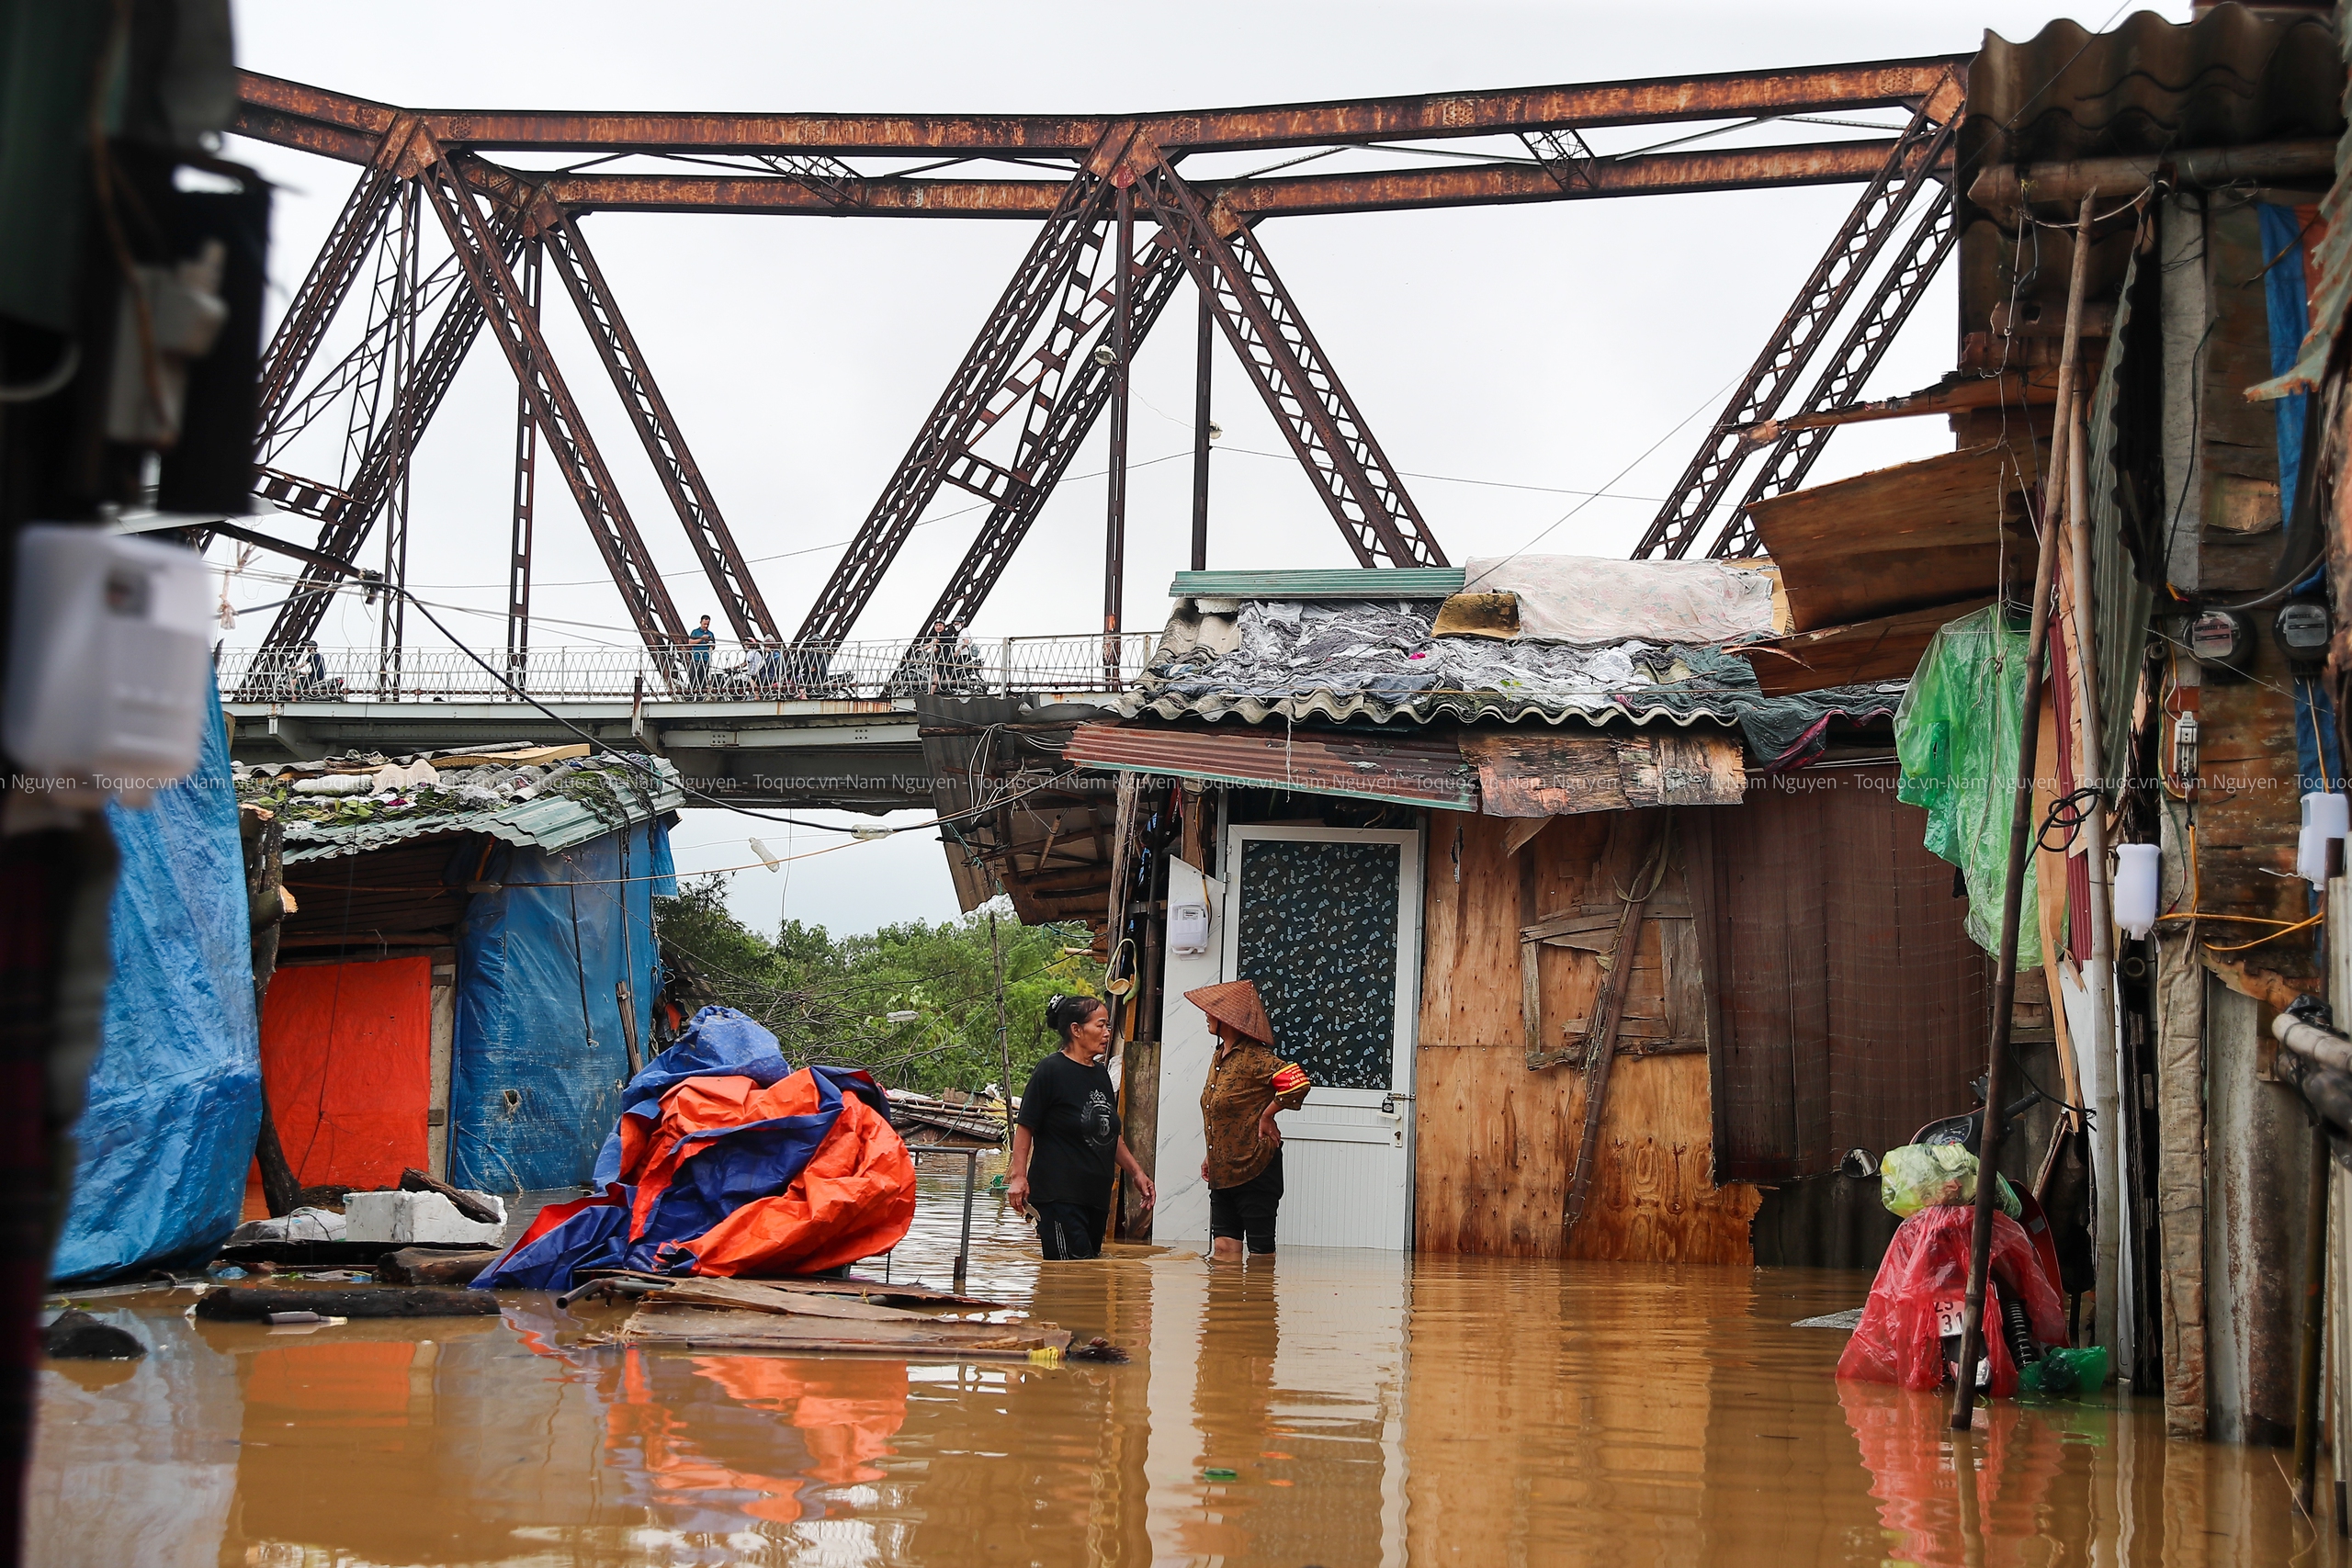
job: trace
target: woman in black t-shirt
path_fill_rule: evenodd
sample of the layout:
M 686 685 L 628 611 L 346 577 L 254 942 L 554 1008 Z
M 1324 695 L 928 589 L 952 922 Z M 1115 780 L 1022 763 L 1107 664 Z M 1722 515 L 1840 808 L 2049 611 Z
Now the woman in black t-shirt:
M 1121 1136 L 1115 1090 L 1102 1061 L 1109 1048 L 1110 1022 L 1107 1006 L 1098 998 L 1054 996 L 1047 1004 L 1046 1021 L 1061 1035 L 1062 1048 L 1037 1064 L 1024 1091 L 1015 1130 L 1005 1196 L 1010 1207 L 1035 1217 L 1043 1255 L 1046 1259 L 1085 1259 L 1098 1256 L 1108 1220 L 1114 1170 L 1124 1170 L 1148 1213 L 1155 1198 L 1155 1188 Z

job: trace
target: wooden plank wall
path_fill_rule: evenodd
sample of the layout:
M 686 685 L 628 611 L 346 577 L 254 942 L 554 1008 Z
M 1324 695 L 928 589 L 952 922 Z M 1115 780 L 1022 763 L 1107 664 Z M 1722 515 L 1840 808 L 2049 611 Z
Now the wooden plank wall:
M 1520 927 L 1549 914 L 1615 899 L 1607 871 L 1611 837 L 1646 827 L 1647 813 L 1597 813 L 1556 818 L 1516 856 L 1504 852 L 1508 819 L 1432 810 L 1426 880 L 1422 1001 L 1417 1057 L 1416 1244 L 1419 1251 L 1624 1260 L 1749 1263 L 1748 1224 L 1760 1197 L 1751 1185 L 1717 1189 L 1709 1180 L 1712 1144 L 1707 1065 L 1703 1053 L 1619 1056 L 1613 1066 L 1591 1202 L 1570 1247 L 1560 1221 L 1583 1116 L 1581 1074 L 1570 1067 L 1527 1068 L 1521 998 Z M 1628 994 L 1623 1043 L 1662 1041 L 1683 1032 L 1696 987 L 1687 884 L 1678 857 L 1644 924 Z M 1555 1050 L 1563 1021 L 1589 1015 L 1601 972 L 1593 953 L 1547 946 L 1541 956 L 1544 1025 Z

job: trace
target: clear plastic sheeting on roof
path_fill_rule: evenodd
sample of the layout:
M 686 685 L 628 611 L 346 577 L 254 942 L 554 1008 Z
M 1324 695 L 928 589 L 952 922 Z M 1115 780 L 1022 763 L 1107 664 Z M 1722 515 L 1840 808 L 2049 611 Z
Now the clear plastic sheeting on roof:
M 1429 635 L 1441 601 L 1244 601 L 1235 615 L 1191 618 L 1181 609 L 1138 690 L 1122 700 L 1125 715 L 1183 718 L 1429 724 L 1437 721 L 1664 721 L 1684 727 L 1703 720 L 1741 726 L 1755 766 L 1768 772 L 1801 765 L 1819 752 L 1831 716 L 1862 720 L 1891 716 L 1903 690 L 1901 682 L 1844 686 L 1776 698 L 1763 694 L 1746 658 L 1711 646 L 1633 640 L 1600 645 L 1512 642 Z
M 1184 698 L 1212 695 L 1282 698 L 1319 692 L 1364 693 L 1400 701 L 1421 694 L 1497 692 L 1556 698 L 1570 705 L 1609 706 L 1612 694 L 1630 688 L 1694 681 L 1684 649 L 1638 639 L 1597 646 L 1509 642 L 1472 637 L 1431 637 L 1438 601 L 1247 601 L 1236 619 L 1238 646 L 1223 654 L 1208 640 L 1155 660 L 1147 672 L 1154 690 Z

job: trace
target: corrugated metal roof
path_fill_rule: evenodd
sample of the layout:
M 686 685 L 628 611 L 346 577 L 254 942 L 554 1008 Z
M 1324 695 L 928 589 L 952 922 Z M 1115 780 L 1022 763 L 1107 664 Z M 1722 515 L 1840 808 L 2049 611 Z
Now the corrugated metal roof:
M 1538 693 L 1523 695 L 1497 692 L 1423 692 L 1395 702 L 1362 692 L 1320 688 L 1277 698 L 1216 692 L 1189 698 L 1136 693 L 1121 700 L 1121 712 L 1131 716 L 1146 713 L 1170 719 L 1192 716 L 1215 721 L 1232 716 L 1253 725 L 1273 720 L 1375 724 L 1492 721 L 1509 723 L 1536 721 L 1556 725 L 1574 720 L 1598 724 L 1622 719 L 1639 725 L 1661 718 L 1682 728 L 1702 718 L 1724 724 L 1737 723 L 1741 712 L 1728 691 L 1702 697 L 1664 687 L 1658 699 L 1635 691 L 1590 695 Z
M 2072 19 L 2054 20 L 2030 39 L 2014 43 L 1989 31 L 1969 70 L 1967 109 L 1957 136 L 1963 170 L 2017 162 L 2052 162 L 2095 156 L 2148 156 L 2193 149 L 2337 135 L 2346 123 L 2340 105 L 2344 75 L 2332 27 L 2321 17 L 2267 19 L 2239 5 L 2226 3 L 2188 24 L 2176 24 L 2153 12 L 2135 13 L 2111 32 L 2094 34 Z
M 1463 568 L 1400 568 L 1396 569 L 1320 569 L 1288 570 L 1181 571 L 1175 574 L 1170 595 L 1174 598 L 1401 600 L 1406 599 L 1441 600 L 1461 591 L 1466 575 Z
M 637 769 L 601 769 L 597 772 L 616 776 L 612 803 L 600 809 L 567 795 L 551 792 L 529 800 L 481 810 L 382 816 L 357 822 L 332 824 L 289 820 L 285 829 L 285 862 L 293 863 L 361 853 L 406 840 L 455 832 L 483 833 L 510 843 L 558 852 L 589 841 L 625 825 L 650 820 L 684 807 L 687 798 L 675 768 L 661 759 L 650 759 L 660 783 L 650 783 Z
M 1404 804 L 1476 809 L 1480 799 L 1476 768 L 1464 759 L 1453 733 L 1389 735 L 1268 729 L 1136 727 L 1097 722 L 1080 727 L 1063 754 L 1066 761 L 1110 771 L 1159 774 Z

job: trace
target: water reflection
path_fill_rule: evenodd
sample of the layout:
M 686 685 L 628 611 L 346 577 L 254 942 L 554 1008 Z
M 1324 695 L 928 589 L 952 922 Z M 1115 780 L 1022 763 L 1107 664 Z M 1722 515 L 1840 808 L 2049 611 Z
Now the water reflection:
M 518 1295 L 503 1318 L 351 1325 L 305 1333 L 186 1320 L 187 1297 L 148 1297 L 107 1314 L 154 1348 L 133 1368 L 45 1370 L 28 1558 L 39 1564 L 679 1564 L 1582 1563 L 2254 1564 L 2343 1562 L 2341 1545 L 2293 1518 L 2272 1453 L 2166 1442 L 2152 1402 L 1994 1406 L 1955 1441 L 1936 1399 L 1831 1381 L 1840 1337 L 1790 1322 L 1860 1300 L 1860 1277 L 1814 1272 L 1438 1259 L 1295 1250 L 1246 1269 L 1130 1247 L 1095 1264 L 1037 1266 L 1024 1229 L 982 1212 L 974 1271 L 1039 1316 L 1127 1347 L 1128 1365 L 1046 1368 L 583 1345 L 620 1315 Z M 920 1234 L 891 1267 L 933 1274 L 954 1250 L 952 1209 L 943 1247 Z

